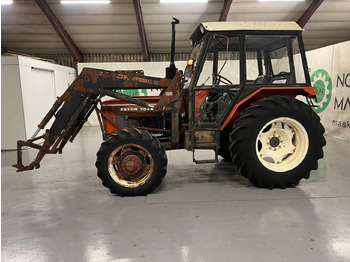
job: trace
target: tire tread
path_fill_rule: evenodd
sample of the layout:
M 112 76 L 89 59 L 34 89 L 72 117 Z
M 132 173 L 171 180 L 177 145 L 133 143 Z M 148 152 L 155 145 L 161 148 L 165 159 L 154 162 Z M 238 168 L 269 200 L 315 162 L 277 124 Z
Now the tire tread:
M 324 128 L 320 122 L 319 116 L 308 106 L 304 103 L 291 97 L 285 96 L 270 96 L 257 101 L 247 108 L 243 110 L 240 117 L 234 122 L 230 136 L 230 150 L 233 161 L 241 171 L 242 175 L 247 178 L 253 183 L 261 187 L 266 187 L 271 189 L 276 188 L 281 188 L 283 189 L 290 186 L 295 186 L 299 184 L 300 178 L 295 177 L 295 178 L 284 181 L 268 181 L 268 179 L 261 177 L 257 172 L 251 171 L 254 169 L 250 166 L 249 159 L 244 155 L 245 149 L 246 139 L 249 138 L 249 130 L 267 114 L 270 112 L 278 111 L 281 106 L 288 107 L 292 111 L 300 112 L 300 114 L 307 116 L 311 116 L 310 118 L 314 127 L 314 135 L 318 145 L 318 150 L 312 158 L 311 169 L 317 169 L 317 163 L 319 159 L 323 158 L 323 150 L 322 148 L 326 143 L 323 133 L 325 132 Z M 306 179 L 310 178 L 310 172 L 306 172 L 302 177 Z
M 97 158 L 95 164 L 97 168 L 97 175 L 102 181 L 102 185 L 110 189 L 111 193 L 120 195 L 121 196 L 125 196 L 146 195 L 152 192 L 156 188 L 160 185 L 167 171 L 167 166 L 168 160 L 164 149 L 157 138 L 153 136 L 148 132 L 144 130 L 140 130 L 135 128 L 129 129 L 124 129 L 114 134 L 112 134 L 101 144 L 100 148 L 97 153 Z M 125 141 L 126 140 L 130 140 L 141 141 L 145 144 L 149 145 L 149 150 L 155 152 L 154 161 L 158 161 L 159 165 L 159 174 L 152 174 L 152 176 L 156 176 L 156 179 L 152 181 L 152 183 L 145 187 L 142 187 L 142 191 L 139 187 L 134 190 L 130 190 L 129 189 L 124 190 L 120 187 L 116 187 L 108 178 L 109 174 L 106 170 L 104 163 L 106 163 L 106 156 L 108 159 L 108 151 L 121 141 Z

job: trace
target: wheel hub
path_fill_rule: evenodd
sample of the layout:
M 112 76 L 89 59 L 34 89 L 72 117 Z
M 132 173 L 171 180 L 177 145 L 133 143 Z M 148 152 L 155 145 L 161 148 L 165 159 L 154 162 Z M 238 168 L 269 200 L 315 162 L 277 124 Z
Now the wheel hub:
M 129 155 L 124 158 L 120 164 L 120 168 L 123 173 L 129 176 L 134 176 L 138 174 L 141 170 L 143 166 L 143 164 L 139 157 L 138 157 L 134 155 Z
M 278 147 L 281 141 L 280 140 L 278 137 L 272 137 L 270 140 L 269 145 L 270 143 L 271 147 L 275 148 Z
M 120 175 L 126 179 L 134 179 L 141 175 L 143 170 L 144 170 L 145 164 L 144 158 L 143 155 L 138 152 L 128 151 L 127 151 L 120 156 L 115 158 L 114 162 L 118 168 Z

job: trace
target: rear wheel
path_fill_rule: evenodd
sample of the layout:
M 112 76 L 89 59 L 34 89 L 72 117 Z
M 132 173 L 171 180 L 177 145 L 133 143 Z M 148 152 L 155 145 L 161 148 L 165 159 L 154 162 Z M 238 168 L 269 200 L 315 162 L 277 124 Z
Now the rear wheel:
M 317 169 L 317 160 L 323 157 L 323 152 L 322 148 L 326 143 L 323 135 L 324 129 L 320 122 L 318 115 L 313 112 L 310 107 L 302 102 L 290 97 L 274 96 L 259 100 L 242 112 L 241 116 L 236 120 L 230 135 L 230 150 L 235 163 L 241 170 L 242 175 L 246 177 L 255 184 L 261 187 L 267 187 L 272 188 L 277 187 L 284 188 L 290 186 L 296 186 L 302 178 L 308 179 L 312 169 Z
M 166 173 L 167 163 L 167 159 L 165 151 L 158 139 L 150 135 L 147 131 L 135 129 L 122 130 L 117 133 L 110 136 L 106 141 L 102 143 L 100 149 L 97 154 L 96 166 L 98 170 L 98 175 L 104 185 L 113 193 L 125 196 L 142 195 L 146 195 L 151 192 L 160 185 Z

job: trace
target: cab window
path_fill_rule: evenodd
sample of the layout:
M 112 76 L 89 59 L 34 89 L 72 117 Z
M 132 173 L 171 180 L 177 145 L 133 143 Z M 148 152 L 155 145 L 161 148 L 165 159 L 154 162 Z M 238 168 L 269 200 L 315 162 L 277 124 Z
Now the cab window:
M 305 83 L 305 79 L 299 48 L 297 36 L 293 35 L 246 35 L 246 58 L 247 84 L 264 85 L 273 85 Z

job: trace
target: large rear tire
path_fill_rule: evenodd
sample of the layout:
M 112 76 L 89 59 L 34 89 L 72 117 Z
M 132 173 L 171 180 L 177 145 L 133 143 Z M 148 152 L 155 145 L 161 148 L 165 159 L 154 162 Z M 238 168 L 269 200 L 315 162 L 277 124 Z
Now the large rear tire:
M 159 140 L 146 131 L 134 129 L 122 130 L 117 133 L 112 135 L 105 141 L 101 145 L 100 149 L 97 153 L 97 157 L 96 166 L 98 170 L 98 177 L 102 180 L 102 184 L 109 189 L 113 193 L 124 196 L 147 195 L 160 185 L 167 171 L 167 157 L 164 149 Z
M 243 111 L 240 117 L 235 121 L 230 136 L 230 150 L 234 163 L 240 168 L 242 175 L 259 187 L 277 188 L 284 188 L 292 186 L 297 186 L 302 178 L 308 179 L 310 175 L 310 171 L 317 168 L 318 159 L 323 158 L 323 151 L 322 147 L 326 144 L 323 134 L 325 130 L 321 124 L 318 115 L 313 112 L 311 108 L 304 103 L 291 97 L 279 96 L 273 96 L 259 100 Z

